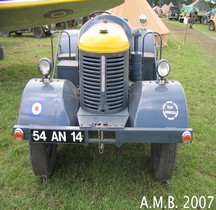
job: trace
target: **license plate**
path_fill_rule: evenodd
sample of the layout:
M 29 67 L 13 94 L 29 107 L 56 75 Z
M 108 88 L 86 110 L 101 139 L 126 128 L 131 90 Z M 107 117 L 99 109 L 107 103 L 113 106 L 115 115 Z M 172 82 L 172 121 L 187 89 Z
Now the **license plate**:
M 84 132 L 82 131 L 72 131 L 66 130 L 68 131 L 48 130 L 31 130 L 31 138 L 32 142 L 42 142 L 59 143 L 84 143 Z

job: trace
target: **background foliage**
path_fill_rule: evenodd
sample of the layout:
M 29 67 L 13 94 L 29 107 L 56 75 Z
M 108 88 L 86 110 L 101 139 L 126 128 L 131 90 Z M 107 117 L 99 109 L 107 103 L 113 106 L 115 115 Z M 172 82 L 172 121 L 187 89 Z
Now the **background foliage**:
M 163 6 L 164 4 L 168 4 L 167 5 L 171 2 L 172 2 L 174 6 L 179 6 L 177 7 L 181 8 L 181 5 L 184 4 L 188 5 L 195 1 L 196 0 L 147 0 L 150 5 L 153 6 Z M 206 4 L 208 4 L 212 9 L 214 6 L 215 5 L 209 2 L 206 2 Z M 206 0 L 202 0 L 200 1 L 204 1 Z

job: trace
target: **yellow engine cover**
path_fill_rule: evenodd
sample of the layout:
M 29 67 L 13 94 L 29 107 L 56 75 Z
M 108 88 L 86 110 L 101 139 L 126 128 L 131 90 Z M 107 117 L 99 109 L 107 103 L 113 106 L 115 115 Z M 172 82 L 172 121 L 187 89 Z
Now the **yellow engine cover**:
M 104 21 L 103 23 L 98 23 L 94 25 L 83 34 L 80 39 L 79 44 L 79 49 L 86 52 L 95 53 L 116 53 L 125 51 L 129 49 L 129 42 L 124 30 L 121 26 L 115 23 L 108 22 Z

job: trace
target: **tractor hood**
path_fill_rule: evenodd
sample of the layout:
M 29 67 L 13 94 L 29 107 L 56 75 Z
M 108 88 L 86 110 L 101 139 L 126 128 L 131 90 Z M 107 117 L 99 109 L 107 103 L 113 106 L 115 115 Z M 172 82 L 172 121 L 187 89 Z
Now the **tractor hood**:
M 86 52 L 95 53 L 116 53 L 126 51 L 129 49 L 129 42 L 124 30 L 123 29 L 120 25 L 105 20 L 101 23 L 98 23 L 89 28 L 80 38 L 79 45 L 79 49 Z

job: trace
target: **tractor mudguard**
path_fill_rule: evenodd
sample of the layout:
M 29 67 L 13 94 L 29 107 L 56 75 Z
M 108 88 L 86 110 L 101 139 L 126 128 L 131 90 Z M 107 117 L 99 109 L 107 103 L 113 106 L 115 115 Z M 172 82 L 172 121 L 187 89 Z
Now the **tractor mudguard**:
M 68 126 L 77 124 L 77 118 L 76 116 L 79 106 L 78 96 L 76 94 L 76 89 L 74 85 L 70 81 L 66 80 L 53 80 L 50 82 L 43 82 L 42 79 L 31 79 L 27 84 L 23 92 L 20 107 L 18 121 L 19 125 L 28 125 L 32 124 L 37 125 L 61 125 Z
M 156 81 L 140 81 L 133 83 L 131 88 L 131 92 L 129 100 L 129 111 L 130 119 L 129 119 L 131 127 L 138 127 L 161 128 L 169 127 L 182 128 L 189 128 L 188 117 L 188 112 L 186 100 L 183 88 L 179 82 L 175 81 L 169 81 L 164 84 L 160 84 Z

